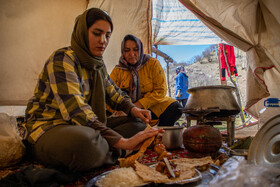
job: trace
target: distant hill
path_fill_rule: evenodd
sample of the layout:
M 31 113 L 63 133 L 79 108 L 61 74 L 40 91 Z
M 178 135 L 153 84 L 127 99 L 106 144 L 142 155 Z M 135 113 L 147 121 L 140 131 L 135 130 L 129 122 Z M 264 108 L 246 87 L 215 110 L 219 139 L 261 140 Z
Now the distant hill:
M 169 64 L 169 71 L 170 75 L 169 76 L 171 96 L 174 98 L 175 90 L 174 85 L 176 74 L 175 70 L 179 66 L 184 66 L 187 74 L 189 77 L 189 88 L 202 86 L 217 85 L 221 85 L 220 77 L 219 64 L 217 56 L 215 52 L 209 52 L 209 54 L 191 64 L 183 63 L 177 63 Z M 245 102 L 244 104 L 246 93 L 246 71 L 247 65 L 246 58 L 246 54 L 239 49 L 235 48 L 236 65 L 238 73 L 238 77 L 236 77 L 236 81 L 240 89 L 240 93 L 242 97 L 242 104 L 244 108 Z M 233 85 L 228 76 L 226 76 L 227 84 L 233 86 Z M 166 74 L 166 67 L 165 72 Z

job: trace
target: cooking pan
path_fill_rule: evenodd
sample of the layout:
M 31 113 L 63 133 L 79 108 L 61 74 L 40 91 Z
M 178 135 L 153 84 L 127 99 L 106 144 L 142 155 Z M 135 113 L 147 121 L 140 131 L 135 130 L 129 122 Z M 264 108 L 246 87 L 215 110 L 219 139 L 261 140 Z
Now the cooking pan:
M 196 87 L 192 88 L 187 91 L 190 95 L 187 102 L 185 107 L 183 110 L 184 113 L 188 113 L 197 116 L 203 116 L 203 115 L 207 117 L 210 116 L 225 117 L 238 114 L 240 112 L 240 108 L 233 94 L 233 91 L 236 91 L 235 87 L 230 86 L 218 85 L 214 85 L 210 86 L 206 86 Z

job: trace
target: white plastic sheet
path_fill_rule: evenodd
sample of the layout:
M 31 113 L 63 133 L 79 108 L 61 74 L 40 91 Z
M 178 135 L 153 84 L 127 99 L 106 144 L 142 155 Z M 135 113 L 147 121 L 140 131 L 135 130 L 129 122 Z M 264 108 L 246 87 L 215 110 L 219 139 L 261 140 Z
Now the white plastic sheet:
M 239 157 L 235 156 L 228 159 L 226 163 L 221 167 L 219 171 L 211 182 L 210 181 L 209 187 L 245 187 L 268 187 L 266 186 L 275 187 L 280 186 L 280 169 L 278 168 L 264 166 L 258 165 L 248 164 L 244 157 Z
M 152 40 L 153 45 L 197 45 L 216 44 L 221 42 L 221 39 L 216 35 L 201 22 L 196 16 L 177 0 L 153 0 L 153 7 L 152 30 Z

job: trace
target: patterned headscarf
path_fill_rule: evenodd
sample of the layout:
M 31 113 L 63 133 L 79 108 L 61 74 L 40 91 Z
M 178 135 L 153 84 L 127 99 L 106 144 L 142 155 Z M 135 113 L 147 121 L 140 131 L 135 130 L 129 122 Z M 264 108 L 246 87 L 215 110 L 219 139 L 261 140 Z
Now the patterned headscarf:
M 87 10 L 81 15 L 76 18 L 76 21 L 72 35 L 71 42 L 71 47 L 77 56 L 82 66 L 91 71 L 92 75 L 92 92 L 90 102 L 93 111 L 97 116 L 99 121 L 106 123 L 106 107 L 105 94 L 104 81 L 106 76 L 108 75 L 102 57 L 92 55 L 89 49 L 88 29 L 94 22 L 87 26 L 87 16 L 89 15 L 95 19 L 96 21 L 101 19 L 108 21 L 112 27 L 112 23 L 108 19 L 108 14 L 101 10 L 97 8 L 92 8 Z
M 141 41 L 138 37 L 128 34 L 130 35 L 126 35 L 123 40 L 121 46 L 121 52 L 122 54 L 119 60 L 119 64 L 116 66 L 117 68 L 127 70 L 131 72 L 131 80 L 130 84 L 129 95 L 133 103 L 142 98 L 140 86 L 140 82 L 139 78 L 138 73 L 137 71 L 142 68 L 151 57 L 150 55 L 146 54 L 144 54 L 143 45 Z M 124 58 L 125 50 L 124 52 L 125 43 L 127 40 L 131 40 L 136 42 L 139 52 L 139 58 L 136 64 L 132 65 L 126 61 L 125 56 Z

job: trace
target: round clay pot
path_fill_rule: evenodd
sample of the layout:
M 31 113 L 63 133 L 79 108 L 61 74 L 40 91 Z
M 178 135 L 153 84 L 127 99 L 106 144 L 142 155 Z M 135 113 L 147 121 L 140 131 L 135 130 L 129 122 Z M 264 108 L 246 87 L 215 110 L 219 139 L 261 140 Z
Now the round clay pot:
M 209 125 L 195 125 L 197 126 L 192 126 L 186 129 L 183 134 L 183 143 L 186 149 L 191 152 L 200 153 L 211 153 L 215 152 L 219 150 L 222 144 L 222 138 L 221 134 L 218 129 L 215 128 Z

